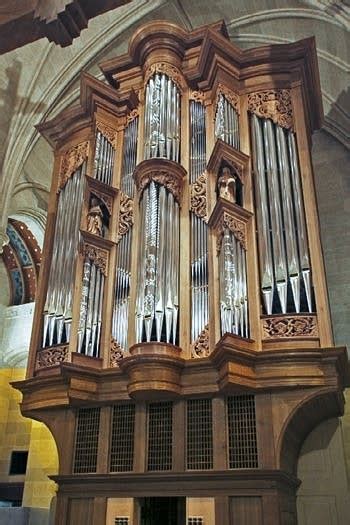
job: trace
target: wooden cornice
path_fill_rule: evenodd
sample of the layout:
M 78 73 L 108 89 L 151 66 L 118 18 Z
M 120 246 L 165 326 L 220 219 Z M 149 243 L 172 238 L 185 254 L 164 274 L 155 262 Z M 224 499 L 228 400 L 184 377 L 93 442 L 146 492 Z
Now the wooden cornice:
M 176 495 L 196 496 L 205 494 L 209 496 L 231 494 L 234 489 L 248 490 L 251 494 L 260 490 L 270 492 L 271 490 L 294 491 L 301 482 L 293 475 L 281 470 L 255 469 L 235 469 L 228 471 L 176 472 L 148 472 L 136 473 L 98 474 L 60 475 L 50 476 L 59 486 L 60 494 L 68 494 L 75 497 L 84 496 L 96 497 L 97 495 L 114 496 L 117 492 L 120 497 L 126 494 L 130 497 L 145 496 L 145 489 L 148 495 L 156 495 L 160 493 L 167 496 Z
M 37 125 L 36 128 L 45 138 L 54 149 L 61 147 L 74 134 L 88 127 L 92 126 L 96 107 L 101 107 L 116 117 L 122 117 L 137 107 L 138 103 L 138 98 L 134 90 L 119 95 L 116 90 L 110 86 L 88 74 L 83 72 L 80 78 L 80 104 L 64 110 L 51 120 Z

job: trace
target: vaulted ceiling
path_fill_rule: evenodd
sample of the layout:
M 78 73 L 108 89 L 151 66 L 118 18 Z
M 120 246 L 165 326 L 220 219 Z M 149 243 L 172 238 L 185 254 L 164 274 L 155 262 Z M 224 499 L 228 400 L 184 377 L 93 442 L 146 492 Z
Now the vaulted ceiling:
M 154 19 L 167 19 L 189 29 L 221 19 L 225 19 L 232 42 L 243 48 L 254 47 L 274 43 L 286 43 L 314 35 L 316 39 L 325 117 L 324 128 L 341 142 L 346 143 L 349 136 L 349 44 L 350 10 L 343 1 L 313 0 L 298 1 L 294 0 L 206 0 L 135 0 L 130 3 L 90 20 L 89 25 L 69 47 L 63 48 L 42 39 L 0 56 L 0 246 L 5 239 L 8 217 L 18 215 L 44 224 L 47 201 L 51 178 L 53 156 L 48 145 L 35 129 L 36 124 L 54 115 L 64 107 L 77 101 L 79 93 L 79 72 L 85 70 L 102 79 L 98 64 L 103 60 L 127 51 L 128 40 L 137 26 L 146 21 Z

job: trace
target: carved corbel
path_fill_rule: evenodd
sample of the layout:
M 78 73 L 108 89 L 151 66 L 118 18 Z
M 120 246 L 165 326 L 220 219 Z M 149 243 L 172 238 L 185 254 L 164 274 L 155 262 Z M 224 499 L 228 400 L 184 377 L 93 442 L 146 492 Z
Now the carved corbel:
M 255 114 L 259 117 L 264 118 L 269 118 L 276 124 L 284 128 L 289 129 L 293 128 L 293 115 L 292 108 L 291 93 L 289 89 L 282 89 L 280 90 L 269 90 L 256 92 L 248 94 L 248 111 Z

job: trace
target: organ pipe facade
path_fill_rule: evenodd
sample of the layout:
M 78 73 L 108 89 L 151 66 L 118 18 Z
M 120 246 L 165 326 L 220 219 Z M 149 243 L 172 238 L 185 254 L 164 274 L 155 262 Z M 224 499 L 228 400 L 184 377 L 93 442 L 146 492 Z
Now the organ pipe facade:
M 310 158 L 310 136 L 321 123 L 320 89 L 313 39 L 292 44 L 241 51 L 230 42 L 223 22 L 188 32 L 169 22 L 155 21 L 140 28 L 133 37 L 127 54 L 100 64 L 107 83 L 82 72 L 80 104 L 38 127 L 56 152 L 42 268 L 35 313 L 27 380 L 16 385 L 23 393 L 22 413 L 46 422 L 55 437 L 60 460 L 56 525 L 79 523 L 154 524 L 161 514 L 164 523 L 196 523 L 192 510 L 197 497 L 207 498 L 200 524 L 296 523 L 295 496 L 298 482 L 294 475 L 298 447 L 316 422 L 342 412 L 341 391 L 347 382 L 345 350 L 333 347 Z M 121 498 L 128 499 L 128 516 L 122 513 L 122 505 Z

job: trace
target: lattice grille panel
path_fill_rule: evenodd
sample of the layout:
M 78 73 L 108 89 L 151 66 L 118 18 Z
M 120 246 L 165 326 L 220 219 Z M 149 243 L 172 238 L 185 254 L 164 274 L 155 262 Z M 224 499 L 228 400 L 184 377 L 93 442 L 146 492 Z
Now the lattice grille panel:
M 153 403 L 149 405 L 148 410 L 148 470 L 156 471 L 161 470 L 171 470 L 172 466 L 172 402 L 163 402 L 161 403 Z
M 111 443 L 110 466 L 110 471 L 113 472 L 133 471 L 134 447 L 134 432 L 135 410 L 135 405 L 131 404 L 113 406 Z
M 100 408 L 84 408 L 78 410 L 77 419 L 75 446 L 74 471 L 76 473 L 89 473 L 96 472 L 97 461 L 98 441 L 100 418 Z
M 229 468 L 258 468 L 258 462 L 257 442 L 256 429 L 255 396 L 251 395 L 243 395 L 241 396 L 232 396 L 227 399 L 228 427 L 229 445 Z
M 115 520 L 115 525 L 129 525 L 129 518 L 127 517 L 116 517 Z
M 196 517 L 192 516 L 194 517 L 190 517 L 189 516 L 187 525 L 204 525 L 204 521 L 203 517 Z
M 213 469 L 213 449 L 212 426 L 212 408 L 211 399 L 195 399 L 187 401 L 187 469 Z

